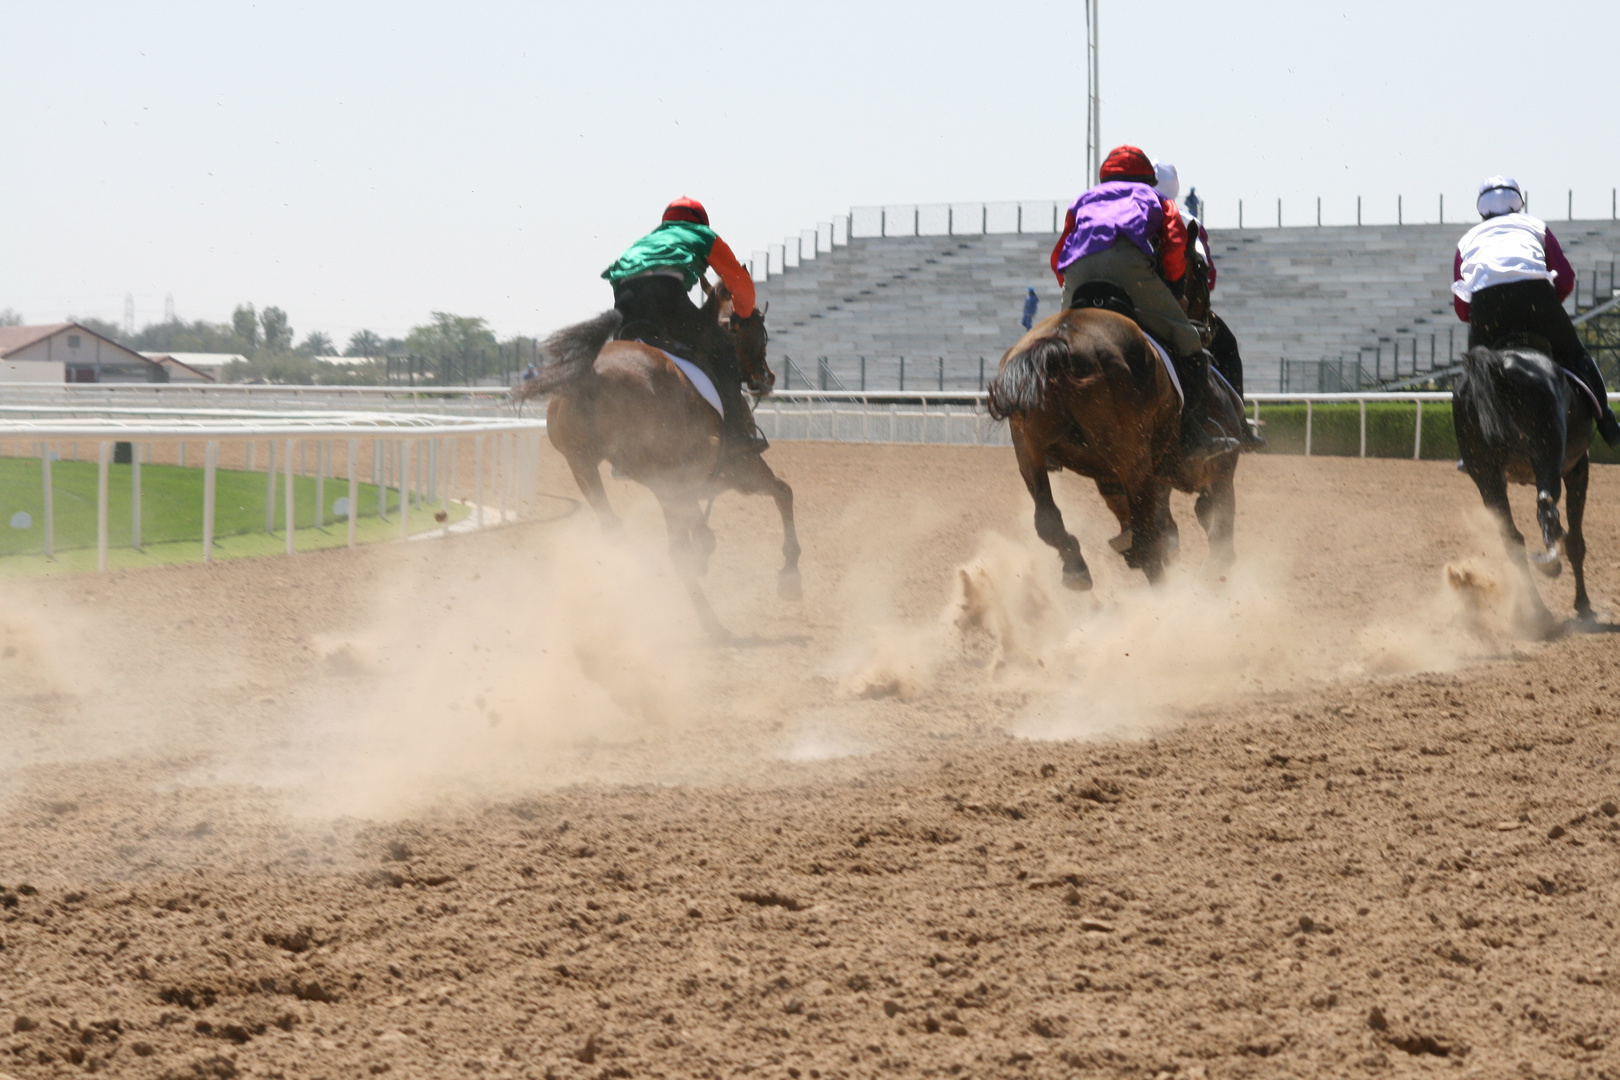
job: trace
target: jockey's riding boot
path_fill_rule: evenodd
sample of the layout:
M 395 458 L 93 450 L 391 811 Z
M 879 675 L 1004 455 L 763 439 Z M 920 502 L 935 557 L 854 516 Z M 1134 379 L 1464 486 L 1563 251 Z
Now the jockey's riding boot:
M 1583 352 L 1579 360 L 1571 366 L 1572 373 L 1591 391 L 1599 405 L 1599 411 L 1596 420 L 1598 431 L 1610 448 L 1620 447 L 1620 426 L 1610 406 L 1600 371 L 1590 354 Z
M 1258 422 L 1246 416 L 1240 429 L 1239 440 L 1245 450 L 1256 450 L 1265 449 L 1269 444 L 1259 429 Z
M 722 425 L 722 459 L 762 453 L 769 445 L 763 434 L 758 431 L 746 402 L 739 382 L 722 377 L 717 382 L 717 390 L 721 397 L 724 413 Z
M 1215 438 L 1209 435 L 1205 426 L 1208 419 L 1210 353 L 1201 351 L 1176 359 L 1177 372 L 1183 391 L 1183 402 L 1180 439 L 1183 456 L 1189 459 L 1200 459 L 1237 448 L 1237 442 L 1229 438 Z

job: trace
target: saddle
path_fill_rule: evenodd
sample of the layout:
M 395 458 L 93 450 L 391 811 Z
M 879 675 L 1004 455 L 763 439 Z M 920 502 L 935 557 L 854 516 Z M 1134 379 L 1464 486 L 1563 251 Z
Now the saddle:
M 1077 287 L 1070 305 L 1071 309 L 1094 308 L 1110 311 L 1136 321 L 1135 303 L 1123 287 L 1108 281 L 1095 281 L 1086 283 Z

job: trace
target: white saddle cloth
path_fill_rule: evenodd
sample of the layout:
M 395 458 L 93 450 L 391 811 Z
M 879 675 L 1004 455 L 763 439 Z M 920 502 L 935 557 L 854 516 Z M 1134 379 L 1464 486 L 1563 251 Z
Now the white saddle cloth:
M 691 362 L 660 349 L 663 354 L 685 375 L 702 398 L 723 418 L 724 410 L 721 399 L 713 381 L 704 371 Z
M 1185 404 L 1185 395 L 1174 365 L 1165 347 L 1143 330 L 1143 335 L 1150 343 L 1158 355 L 1183 405 Z

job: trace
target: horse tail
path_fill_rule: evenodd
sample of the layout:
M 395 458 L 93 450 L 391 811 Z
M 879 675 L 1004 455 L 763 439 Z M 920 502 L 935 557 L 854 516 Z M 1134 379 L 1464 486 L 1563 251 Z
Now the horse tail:
M 1475 411 L 1481 434 L 1488 442 L 1499 443 L 1507 438 L 1510 423 L 1500 389 L 1505 373 L 1501 354 L 1483 346 L 1477 346 L 1463 353 L 1462 367 L 1475 402 Z
M 1052 379 L 1067 365 L 1072 356 L 1068 343 L 1060 337 L 1046 337 L 1038 340 L 1027 348 L 1008 357 L 987 387 L 987 410 L 992 419 L 1003 420 L 1015 415 L 1034 411 L 1044 407 Z
M 528 380 L 525 396 L 534 396 L 553 392 L 583 381 L 591 375 L 596 357 L 606 343 L 610 341 L 623 323 L 623 315 L 615 307 L 593 318 L 557 331 L 542 342 L 540 348 L 547 361 L 534 379 Z

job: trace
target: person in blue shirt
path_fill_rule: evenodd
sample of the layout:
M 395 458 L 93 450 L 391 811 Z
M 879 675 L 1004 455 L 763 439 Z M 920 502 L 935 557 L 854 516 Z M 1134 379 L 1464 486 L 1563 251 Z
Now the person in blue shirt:
M 1202 220 L 1202 201 L 1197 195 L 1195 187 L 1190 188 L 1185 200 L 1185 204 L 1189 215 L 1195 218 Z
M 1021 324 L 1026 331 L 1031 330 L 1038 308 L 1039 300 L 1035 289 L 1031 286 L 1027 290 L 1024 302 Z

